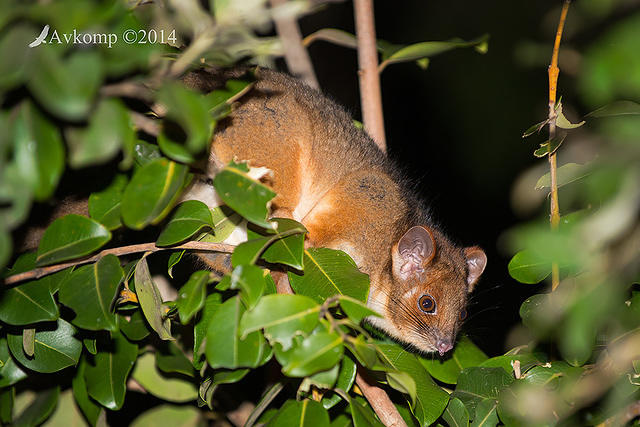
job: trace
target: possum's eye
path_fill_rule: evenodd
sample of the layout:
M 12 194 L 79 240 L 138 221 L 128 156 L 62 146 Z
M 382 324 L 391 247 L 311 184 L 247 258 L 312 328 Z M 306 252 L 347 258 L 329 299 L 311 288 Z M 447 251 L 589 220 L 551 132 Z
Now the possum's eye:
M 432 296 L 428 294 L 424 294 L 419 298 L 418 302 L 418 306 L 420 310 L 427 314 L 435 314 L 436 310 L 436 301 Z
M 467 312 L 464 308 L 459 314 L 459 319 L 460 321 L 464 321 L 467 317 Z

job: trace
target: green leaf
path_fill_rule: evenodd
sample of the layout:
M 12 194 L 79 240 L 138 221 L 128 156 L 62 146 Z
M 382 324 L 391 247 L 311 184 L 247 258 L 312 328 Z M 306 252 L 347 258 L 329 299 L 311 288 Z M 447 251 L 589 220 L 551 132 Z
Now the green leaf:
M 287 265 L 300 270 L 304 269 L 303 262 L 304 240 L 307 229 L 300 223 L 291 219 L 283 218 L 275 218 L 274 220 L 277 224 L 277 234 L 282 237 L 274 242 L 262 253 L 261 258 L 270 263 Z
M 24 102 L 13 127 L 13 136 L 14 144 L 13 151 L 14 161 L 24 186 L 30 187 L 37 201 L 43 201 L 50 197 L 56 188 L 63 171 L 65 163 L 65 151 L 61 136 L 56 126 L 44 117 L 32 104 Z
M 366 306 L 366 303 L 362 302 L 350 297 L 344 295 L 339 297 L 339 304 L 343 310 L 351 320 L 357 324 L 361 322 L 365 317 L 371 316 L 382 317 L 381 315 L 373 310 Z
M 2 270 L 9 260 L 12 254 L 13 248 L 13 243 L 9 233 L 1 228 L 0 231 L 0 268 Z
M 209 283 L 210 275 L 209 271 L 202 270 L 193 273 L 187 282 L 180 289 L 178 293 L 178 298 L 176 303 L 182 324 L 187 324 L 191 319 L 204 305 L 206 294 L 206 285 Z
M 0 422 L 4 425 L 10 425 L 12 421 L 12 415 L 14 403 L 15 395 L 15 387 L 7 387 L 0 390 Z
M 89 395 L 104 407 L 115 411 L 122 407 L 126 390 L 126 381 L 138 355 L 138 346 L 129 342 L 122 334 L 111 332 L 111 343 L 105 348 L 99 347 L 99 352 L 93 357 L 93 363 L 86 364 L 84 377 Z
M 298 395 L 305 393 L 307 394 L 311 392 L 311 387 L 313 386 L 320 389 L 328 390 L 333 388 L 337 380 L 340 365 L 336 364 L 329 369 L 317 372 L 303 379 L 301 384 L 298 389 Z M 327 409 L 325 405 L 322 406 Z
M 175 339 L 171 335 L 171 324 L 170 319 L 166 318 L 162 298 L 158 289 L 151 277 L 146 259 L 144 256 L 138 263 L 135 269 L 134 280 L 135 280 L 136 292 L 142 312 L 151 327 L 158 335 L 163 340 L 171 340 Z
M 250 371 L 250 369 L 245 369 L 227 370 L 221 369 L 215 371 L 211 379 L 213 385 L 224 384 L 228 384 L 235 383 L 239 381 L 247 375 Z
M 304 262 L 305 268 L 304 274 L 289 272 L 288 275 L 291 286 L 296 293 L 308 296 L 320 303 L 324 302 L 327 298 L 336 295 L 346 295 L 360 301 L 366 302 L 369 292 L 369 280 L 367 275 L 359 271 L 354 261 L 345 252 L 324 248 L 312 248 L 305 250 Z
M 320 305 L 316 304 L 311 298 L 300 295 L 277 294 L 279 295 L 267 295 L 261 298 L 257 305 L 251 310 L 246 312 L 240 323 L 241 336 L 245 337 L 256 330 L 264 329 L 265 336 L 273 346 L 276 341 L 282 344 L 282 349 L 286 351 L 291 347 L 293 337 L 299 334 L 306 335 L 314 329 L 319 320 Z
M 142 140 L 138 140 L 134 146 L 134 152 L 133 150 L 135 165 L 143 167 L 152 162 L 159 159 L 162 159 L 163 157 L 157 145 L 153 144 L 147 142 Z
M 188 167 L 165 159 L 158 159 L 150 162 L 137 170 L 124 192 L 121 206 L 122 218 L 127 227 L 140 230 L 149 224 L 155 224 L 162 220 L 170 210 L 174 202 L 179 196 L 188 172 Z
M 34 62 L 30 68 L 27 85 L 29 89 L 46 108 L 55 115 L 68 120 L 78 120 L 84 118 L 90 110 L 91 105 L 103 78 L 100 53 L 95 50 L 77 50 L 63 60 L 57 49 L 40 48 L 34 58 Z
M 40 266 L 59 262 L 80 257 L 91 253 L 102 246 L 111 239 L 111 233 L 104 226 L 93 220 L 80 215 L 70 214 L 57 219 L 47 228 L 40 242 L 37 253 L 36 264 Z
M 35 348 L 35 329 L 31 328 L 24 328 L 23 331 L 23 349 L 26 356 L 30 358 L 34 356 Z
M 25 325 L 39 322 L 56 320 L 59 316 L 58 308 L 49 287 L 49 277 L 46 276 L 38 280 L 29 282 L 13 287 L 3 289 L 0 294 L 0 320 L 8 324 L 15 325 Z
M 213 368 L 226 368 L 233 369 L 241 367 L 257 367 L 266 351 L 266 344 L 261 334 L 256 330 L 241 337 L 239 329 L 240 320 L 245 310 L 238 296 L 229 299 L 217 308 L 210 320 L 206 338 L 206 355 L 209 365 Z
M 282 366 L 282 371 L 285 375 L 295 377 L 305 377 L 320 371 L 326 370 L 337 364 L 342 357 L 344 349 L 342 339 L 336 332 L 318 332 L 311 335 L 298 344 L 294 346 L 286 351 L 281 351 L 278 345 L 275 348 L 275 355 L 278 361 Z
M 270 263 L 278 263 L 291 266 L 298 269 L 302 269 L 303 261 L 304 239 L 304 235 L 307 231 L 303 225 L 294 220 L 283 218 L 275 218 L 271 220 L 275 223 L 276 231 L 264 230 L 265 236 L 257 233 L 250 228 L 247 230 L 248 240 L 242 243 L 236 247 L 231 259 L 232 265 L 236 266 L 244 264 L 253 264 L 261 258 Z
M 89 353 L 94 355 L 97 353 L 96 340 L 95 338 L 92 339 L 86 338 L 83 339 L 83 344 Z
M 87 363 L 86 357 L 83 357 L 79 364 L 72 382 L 72 389 L 75 402 L 91 425 L 95 426 L 99 415 L 102 409 L 95 401 L 90 398 L 87 389 L 87 387 L 84 376 Z
M 3 364 L 0 368 L 0 388 L 11 386 L 19 382 L 27 377 L 27 373 L 25 373 L 10 354 L 7 339 L 3 337 L 4 338 L 0 338 L 0 360 Z
M 274 229 L 273 224 L 267 220 L 268 212 L 268 204 L 276 195 L 273 191 L 248 175 L 246 165 L 238 164 L 232 162 L 218 173 L 214 179 L 213 184 L 220 198 L 230 207 L 250 222 L 267 229 Z
M 254 83 L 241 80 L 230 79 L 226 81 L 224 89 L 217 89 L 205 95 L 205 98 L 209 109 L 210 115 L 214 120 L 218 120 L 228 115 L 231 111 L 230 107 L 232 103 L 239 99 L 253 87 Z
M 194 366 L 198 369 L 197 364 L 198 366 L 199 357 L 203 352 L 202 348 L 201 348 L 206 336 L 214 314 L 219 308 L 222 303 L 220 293 L 212 293 L 206 297 L 203 310 L 201 311 L 198 319 L 194 327 L 194 345 L 193 349 L 194 357 Z
M 116 317 L 111 308 L 121 281 L 124 275 L 119 259 L 114 255 L 109 254 L 103 257 L 96 263 L 81 267 L 74 272 L 69 280 L 64 283 L 59 292 L 60 302 L 74 311 L 76 315 L 72 320 L 73 324 L 84 329 L 117 331 L 118 327 L 116 321 Z
M 449 41 L 438 41 L 422 42 L 402 47 L 386 58 L 379 64 L 379 73 L 390 64 L 413 61 L 427 57 L 431 57 L 444 52 L 457 48 L 474 47 L 477 52 L 482 53 L 486 53 L 488 46 L 488 34 L 468 42 L 460 39 L 453 39 Z
M 135 133 L 127 109 L 121 101 L 113 98 L 108 98 L 100 101 L 95 112 L 90 116 L 88 128 L 77 128 L 67 127 L 65 133 L 66 139 L 70 147 L 69 162 L 72 167 L 78 168 L 105 163 L 114 157 L 123 146 L 125 153 L 131 153 L 135 140 Z
M 342 30 L 331 28 L 324 28 L 326 29 L 321 29 L 305 37 L 303 41 L 304 46 L 308 46 L 316 40 L 322 40 L 345 47 L 355 49 L 357 48 L 357 38 L 352 34 Z
M 142 312 L 141 309 L 135 309 L 128 320 L 121 315 L 118 315 L 120 331 L 131 341 L 140 341 L 147 337 L 151 332 Z
M 23 350 L 23 335 L 8 334 L 7 337 L 9 347 L 13 356 L 19 363 L 27 368 L 38 372 L 45 373 L 57 372 L 67 367 L 76 365 L 79 359 L 82 349 L 82 342 L 75 337 L 76 330 L 73 326 L 62 319 L 58 319 L 53 325 L 47 324 L 36 327 L 34 357 L 27 357 Z
M 336 389 L 344 390 L 346 393 L 350 390 L 355 380 L 357 370 L 357 366 L 351 357 L 345 355 L 342 360 L 336 381 L 334 387 Z M 331 391 L 324 394 L 321 403 L 325 409 L 329 409 L 336 405 L 342 398 L 338 393 L 336 393 Z
M 564 116 L 562 107 L 562 103 L 563 102 L 559 101 L 556 107 L 556 112 L 557 116 L 556 121 L 556 126 L 560 128 L 567 129 L 574 129 L 580 127 L 585 124 L 585 120 L 575 124 L 572 123 Z
M 209 233 L 204 234 L 204 236 L 201 241 L 206 242 L 219 243 L 227 239 L 243 220 L 241 216 L 235 213 L 227 206 L 219 206 L 211 210 L 214 227 L 213 234 Z
M 513 377 L 506 373 L 504 369 L 500 368 L 471 367 L 463 370 L 458 379 L 457 386 L 452 396 L 460 399 L 464 404 L 470 414 L 476 414 L 476 408 L 480 403 L 486 399 L 496 400 L 501 390 L 514 382 Z
M 180 250 L 182 251 L 178 251 L 171 253 L 171 254 L 168 261 L 168 274 L 172 279 L 173 277 L 173 267 L 178 264 L 181 260 L 186 251 L 184 250 Z
M 329 417 L 328 412 L 324 409 L 320 403 L 307 399 L 305 399 L 299 402 L 294 400 L 288 400 L 280 409 L 277 414 L 267 425 L 269 427 L 288 427 L 294 425 L 300 427 L 320 427 L 329 426 Z
M 555 137 L 540 144 L 540 148 L 534 151 L 534 155 L 539 158 L 549 155 L 553 154 L 560 146 L 563 142 L 566 137 L 566 134 L 555 136 Z
M 585 165 L 573 163 L 567 163 L 557 168 L 557 175 L 556 179 L 558 188 L 588 176 L 591 172 L 585 166 Z M 537 182 L 535 188 L 537 190 L 545 188 L 550 188 L 550 173 L 545 173 Z
M 513 364 L 517 360 L 520 364 L 520 371 L 525 372 L 533 366 L 544 363 L 532 354 L 527 353 L 511 354 L 508 353 L 504 355 L 490 358 L 478 365 L 481 367 L 502 367 L 508 374 L 513 375 L 514 371 Z
M 540 282 L 546 278 L 551 272 L 551 265 L 545 260 L 540 260 L 533 251 L 527 250 L 523 250 L 514 255 L 508 265 L 509 274 L 515 279 L 522 283 L 531 284 L 535 284 Z
M 53 413 L 46 422 L 46 427 L 65 427 L 74 426 L 79 420 L 83 419 L 83 415 L 78 406 L 74 401 L 74 397 L 71 389 L 67 389 L 61 393 L 54 411 Z
M 207 205 L 202 202 L 195 200 L 190 200 L 182 203 L 177 207 L 171 218 L 161 233 L 156 243 L 159 246 L 169 246 L 183 241 L 189 238 L 202 229 L 206 227 L 214 228 L 212 214 Z
M 469 414 L 466 408 L 460 399 L 456 398 L 452 398 L 449 403 L 443 414 L 443 419 L 447 422 L 450 427 L 469 427 Z
M 476 408 L 475 416 L 472 425 L 474 427 L 493 427 L 497 426 L 499 422 L 496 409 L 497 409 L 497 400 L 493 399 L 486 399 L 481 401 Z
M 158 93 L 158 100 L 167 110 L 162 131 L 158 137 L 159 146 L 167 156 L 179 162 L 190 163 L 196 159 L 193 155 L 204 151 L 210 141 L 215 122 L 211 118 L 208 111 L 209 107 L 207 100 L 204 96 L 187 89 L 184 86 L 174 83 L 163 86 Z M 171 132 L 167 125 L 173 122 L 179 125 L 183 132 Z M 180 137 L 176 138 L 176 134 L 182 134 Z
M 132 376 L 146 391 L 157 397 L 166 401 L 181 403 L 191 401 L 196 399 L 198 395 L 198 391 L 194 384 L 179 377 L 167 377 L 157 370 L 155 364 L 155 359 L 153 353 L 147 353 L 138 358 Z
M 615 116 L 630 115 L 640 115 L 640 104 L 632 101 L 624 100 L 616 101 L 606 105 L 592 112 L 588 113 L 585 117 L 591 117 L 598 118 Z
M 351 414 L 354 427 L 382 427 L 383 425 L 375 416 L 369 404 L 360 404 L 356 398 L 350 398 L 349 401 L 349 406 Z
M 46 421 L 52 413 L 56 407 L 60 393 L 60 387 L 58 386 L 46 390 L 35 393 L 35 398 L 24 408 L 20 414 L 15 417 L 11 425 L 17 427 L 28 427 L 40 425 Z
M 416 395 L 417 391 L 415 382 L 411 376 L 408 373 L 400 371 L 390 371 L 386 373 L 387 383 L 396 390 L 408 395 L 412 406 L 415 406 Z
M 198 427 L 202 425 L 202 415 L 200 410 L 194 406 L 178 406 L 165 404 L 146 411 L 136 418 L 131 425 L 133 427 L 153 427 L 163 425 L 169 426 L 192 427 Z
M 530 127 L 523 133 L 522 138 L 525 138 L 532 135 L 532 134 L 540 132 L 540 131 L 545 125 L 549 123 L 550 119 L 547 119 L 543 121 L 535 124 Z
M 118 229 L 122 224 L 121 219 L 121 201 L 124 190 L 127 184 L 127 177 L 121 174 L 117 174 L 107 188 L 102 191 L 93 193 L 89 197 L 88 202 L 89 216 L 102 224 L 110 230 Z
M 440 416 L 444 410 L 449 399 L 449 395 L 435 384 L 427 372 L 414 355 L 405 351 L 403 348 L 395 344 L 378 344 L 378 347 L 385 359 L 387 365 L 395 370 L 408 373 L 414 380 L 416 385 L 416 400 L 415 405 L 411 405 L 412 412 L 417 418 L 421 425 L 429 425 L 435 422 Z
M 359 335 L 356 337 L 347 337 L 346 342 L 345 341 L 347 347 L 356 358 L 361 365 L 370 368 L 374 366 L 378 360 L 375 346 L 371 344 L 367 343 L 363 335 Z
M 0 57 L 5 58 L 11 58 L 11 61 L 3 61 L 0 65 L 0 90 L 5 90 L 23 83 L 28 70 L 30 69 L 33 58 L 33 50 L 24 48 L 35 39 L 38 34 L 33 27 L 26 22 L 13 23 L 15 24 L 5 30 L 2 38 L 0 38 Z M 11 8 L 15 10 L 18 8 Z
M 258 267 L 251 265 L 242 265 L 235 268 L 231 274 L 231 289 L 242 289 L 240 296 L 247 309 L 252 309 L 263 294 L 266 287 L 266 281 L 265 276 L 268 272 Z
M 439 359 L 434 359 L 420 358 L 420 361 L 427 370 L 429 374 L 438 380 L 450 384 L 455 384 L 460 373 L 463 369 L 468 367 L 477 366 L 481 363 L 487 360 L 487 356 L 467 337 L 463 336 L 457 341 L 454 351 L 450 353 L 451 357 L 445 360 Z

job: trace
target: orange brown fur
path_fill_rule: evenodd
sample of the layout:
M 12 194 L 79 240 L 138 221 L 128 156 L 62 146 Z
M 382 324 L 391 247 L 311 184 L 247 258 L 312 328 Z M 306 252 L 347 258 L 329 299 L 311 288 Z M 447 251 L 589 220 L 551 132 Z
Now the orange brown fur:
M 428 210 L 413 194 L 395 165 L 382 153 L 365 133 L 355 127 L 350 116 L 341 108 L 317 91 L 286 75 L 266 70 L 256 72 L 258 81 L 250 93 L 241 99 L 231 116 L 220 123 L 212 144 L 210 164 L 217 166 L 233 160 L 248 160 L 251 167 L 268 167 L 273 173 L 268 182 L 278 194 L 272 206 L 275 213 L 291 217 L 303 223 L 309 231 L 307 244 L 344 250 L 371 279 L 371 290 L 368 304 L 383 315 L 384 319 L 371 319 L 372 323 L 393 337 L 423 351 L 438 351 L 442 354 L 450 349 L 461 322 L 459 315 L 466 305 L 467 296 L 484 268 L 487 259 L 479 248 L 459 248 L 452 243 L 431 220 Z M 397 245 L 406 231 L 417 225 L 428 231 L 421 234 L 432 239 L 426 245 L 435 252 L 422 261 L 424 265 L 412 264 L 411 252 L 398 253 Z M 439 312 L 431 314 L 421 312 L 416 298 L 424 294 L 430 295 L 438 302 Z M 203 89 L 208 83 L 206 73 L 190 79 L 191 85 Z M 399 276 L 394 265 L 399 263 L 415 269 L 411 275 Z M 422 249 L 424 241 L 418 237 L 415 243 Z

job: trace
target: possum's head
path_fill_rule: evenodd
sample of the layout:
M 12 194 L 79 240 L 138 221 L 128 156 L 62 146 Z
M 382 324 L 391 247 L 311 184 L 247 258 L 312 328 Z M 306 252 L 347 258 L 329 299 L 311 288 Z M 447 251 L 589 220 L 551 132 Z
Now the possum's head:
M 389 280 L 379 284 L 372 284 L 369 305 L 384 316 L 381 318 L 368 318 L 371 323 L 399 341 L 407 343 L 424 352 L 438 352 L 442 355 L 452 349 L 456 335 L 466 316 L 466 304 L 468 295 L 473 289 L 487 263 L 486 254 L 478 247 L 460 248 L 453 245 L 443 235 L 433 233 L 428 227 L 416 226 L 409 229 L 391 249 L 392 266 Z

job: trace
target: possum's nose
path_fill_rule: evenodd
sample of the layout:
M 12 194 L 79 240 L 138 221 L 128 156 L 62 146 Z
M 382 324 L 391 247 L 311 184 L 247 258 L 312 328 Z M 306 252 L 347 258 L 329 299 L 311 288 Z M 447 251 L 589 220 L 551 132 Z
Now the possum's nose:
M 453 348 L 452 342 L 450 340 L 446 339 L 439 339 L 436 344 L 436 346 L 438 353 L 442 356 L 447 352 Z

